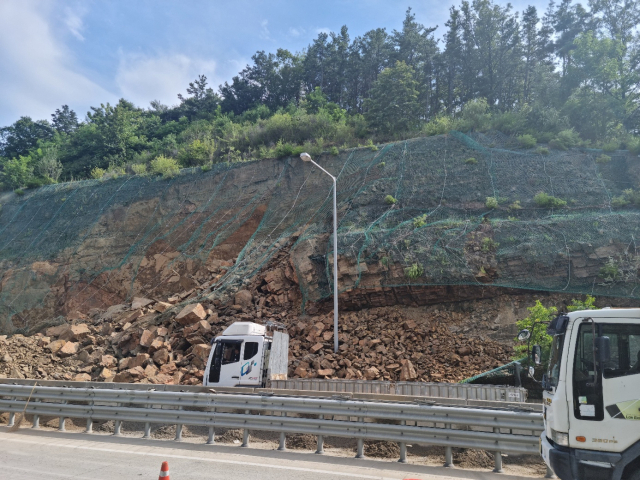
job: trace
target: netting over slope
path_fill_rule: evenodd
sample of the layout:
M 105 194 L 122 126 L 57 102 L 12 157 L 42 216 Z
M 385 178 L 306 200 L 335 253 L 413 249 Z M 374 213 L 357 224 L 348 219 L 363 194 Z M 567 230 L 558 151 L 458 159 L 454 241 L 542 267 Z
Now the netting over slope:
M 616 212 L 610 201 L 625 190 L 638 187 L 638 159 L 624 153 L 614 154 L 607 165 L 594 162 L 600 152 L 579 151 L 553 152 L 547 156 L 511 147 L 508 138 L 498 134 L 469 136 L 454 132 L 445 136 L 422 138 L 383 146 L 377 151 L 358 149 L 319 159 L 323 166 L 338 176 L 340 290 L 413 285 L 489 284 L 499 286 L 638 298 L 638 258 L 636 246 L 640 212 L 630 206 Z M 280 248 L 297 238 L 291 252 L 305 300 L 316 301 L 331 295 L 331 179 L 310 165 L 293 158 L 236 165 L 219 165 L 207 173 L 194 168 L 168 181 L 150 177 L 128 177 L 106 181 L 88 181 L 48 186 L 4 202 L 0 215 L 0 329 L 7 331 L 26 326 L 60 309 L 83 311 L 122 301 L 134 295 L 161 296 L 214 259 L 226 259 L 239 253 L 237 261 L 209 296 L 225 295 L 257 272 Z M 540 191 L 568 201 L 567 207 L 554 210 L 538 207 L 532 199 Z M 487 208 L 487 196 L 499 200 L 498 208 Z M 398 201 L 392 205 L 384 200 L 388 194 Z

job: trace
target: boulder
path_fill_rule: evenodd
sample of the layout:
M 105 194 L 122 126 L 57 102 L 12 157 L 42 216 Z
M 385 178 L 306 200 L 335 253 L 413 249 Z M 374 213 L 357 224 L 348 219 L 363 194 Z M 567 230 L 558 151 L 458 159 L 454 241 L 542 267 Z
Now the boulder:
M 78 353 L 80 346 L 77 342 L 66 342 L 60 349 L 57 354 L 62 357 L 69 357 L 74 355 Z
M 207 315 L 205 310 L 201 304 L 197 303 L 198 304 L 192 304 L 185 306 L 175 318 L 176 322 L 184 326 L 193 324 L 205 319 Z
M 73 381 L 84 382 L 89 382 L 91 381 L 91 377 L 89 374 L 85 373 L 79 373 L 74 377 Z
M 163 365 L 169 362 L 170 356 L 169 351 L 165 348 L 161 348 L 153 354 L 153 360 L 156 364 L 161 365 Z
M 140 309 L 154 303 L 154 301 L 143 297 L 134 297 L 131 305 L 131 309 L 133 310 Z
M 251 293 L 247 290 L 241 290 L 236 293 L 234 297 L 235 301 L 235 304 L 247 309 L 251 308 L 252 306 L 253 297 Z
M 207 344 L 198 344 L 193 346 L 193 351 L 192 351 L 195 356 L 199 358 L 205 363 L 209 360 L 208 359 L 211 349 L 211 346 Z
M 118 363 L 116 359 L 116 358 L 111 355 L 102 355 L 100 361 L 99 365 L 107 368 L 111 368 L 116 367 L 117 363 Z
M 128 367 L 130 369 L 138 367 L 142 367 L 148 361 L 150 357 L 150 355 L 146 353 L 141 353 L 134 357 L 129 358 Z
M 139 344 L 144 347 L 146 348 L 150 347 L 155 337 L 153 333 L 149 330 L 145 329 L 141 335 Z
M 158 302 L 153 306 L 154 310 L 160 313 L 161 313 L 172 307 L 172 304 L 165 302 Z
M 98 378 L 101 381 L 107 381 L 111 379 L 115 376 L 115 373 L 113 372 L 109 369 L 105 367 L 106 368 L 103 368 Z
M 54 354 L 58 353 L 61 348 L 68 342 L 64 340 L 56 340 L 54 341 L 49 343 L 46 348 L 52 353 Z
M 400 374 L 400 381 L 412 381 L 416 380 L 418 376 L 413 363 L 409 360 L 402 360 L 402 366 Z

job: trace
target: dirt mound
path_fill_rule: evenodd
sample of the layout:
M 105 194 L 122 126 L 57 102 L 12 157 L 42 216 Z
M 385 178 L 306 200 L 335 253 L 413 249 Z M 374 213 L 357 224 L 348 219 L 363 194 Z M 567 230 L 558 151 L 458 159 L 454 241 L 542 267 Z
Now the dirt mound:
M 396 443 L 383 441 L 367 441 L 364 445 L 364 450 L 365 456 L 379 458 L 398 458 L 400 454 L 399 444 Z

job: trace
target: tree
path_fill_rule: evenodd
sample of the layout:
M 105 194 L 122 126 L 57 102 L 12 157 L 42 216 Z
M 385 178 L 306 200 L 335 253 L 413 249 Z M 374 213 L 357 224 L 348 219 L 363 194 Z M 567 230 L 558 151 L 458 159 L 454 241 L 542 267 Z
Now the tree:
M 47 178 L 55 182 L 57 182 L 64 168 L 58 158 L 58 145 L 53 144 L 40 149 L 39 148 L 40 158 L 36 165 L 36 173 L 42 177 Z
M 76 113 L 67 106 L 69 105 L 63 105 L 60 109 L 56 109 L 52 115 L 52 125 L 54 129 L 61 133 L 71 134 L 77 129 L 78 125 L 78 121 Z
M 371 91 L 371 97 L 365 101 L 365 116 L 372 128 L 384 134 L 390 134 L 413 129 L 417 125 L 420 115 L 420 105 L 418 101 L 418 95 L 417 82 L 414 77 L 414 70 L 403 61 L 398 61 L 395 66 L 385 69 L 378 77 Z
M 530 338 L 526 343 L 521 343 L 516 339 L 517 344 L 514 348 L 517 359 L 528 353 L 528 345 L 540 345 L 542 348 L 542 355 L 543 359 L 548 358 L 552 341 L 552 337 L 546 333 L 546 324 L 554 318 L 557 314 L 557 307 L 544 307 L 540 301 L 536 300 L 534 307 L 528 307 L 529 316 L 516 322 L 518 330 L 528 329 L 531 334 Z
M 31 165 L 31 158 L 27 156 L 20 156 L 7 161 L 3 164 L 3 169 L 0 173 L 0 181 L 5 188 L 16 189 L 26 186 L 33 177 L 33 168 Z
M 210 116 L 215 115 L 221 100 L 219 96 L 209 87 L 207 87 L 207 77 L 204 75 L 199 75 L 197 79 L 190 83 L 186 90 L 190 97 L 186 97 L 181 94 L 177 94 L 181 104 L 178 110 L 185 115 L 191 120 L 198 118 L 204 118 Z
M 53 130 L 46 120 L 34 121 L 29 117 L 23 116 L 11 126 L 0 128 L 0 156 L 11 158 L 28 155 L 30 150 L 37 147 L 39 141 L 52 139 L 53 134 Z

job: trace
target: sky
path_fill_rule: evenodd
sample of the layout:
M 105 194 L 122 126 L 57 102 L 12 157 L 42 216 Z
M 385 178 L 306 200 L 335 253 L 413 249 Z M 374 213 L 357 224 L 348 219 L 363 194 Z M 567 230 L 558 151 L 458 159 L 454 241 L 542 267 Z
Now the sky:
M 176 105 L 178 95 L 200 74 L 206 75 L 210 86 L 216 89 L 247 65 L 256 51 L 275 52 L 280 47 L 295 52 L 302 51 L 321 32 L 337 31 L 346 24 L 352 39 L 374 28 L 400 29 L 407 7 L 412 7 L 418 21 L 426 26 L 439 26 L 435 33 L 437 39 L 443 35 L 450 6 L 459 4 L 459 0 L 325 0 L 318 2 L 295 0 L 134 0 L 0 0 L 0 127 L 9 125 L 22 116 L 48 120 L 55 109 L 66 103 L 83 119 L 90 107 L 124 98 L 141 107 L 148 107 L 151 100 L 159 100 L 166 105 Z M 513 9 L 520 12 L 530 4 L 536 6 L 541 16 L 547 5 L 547 0 L 512 0 Z

